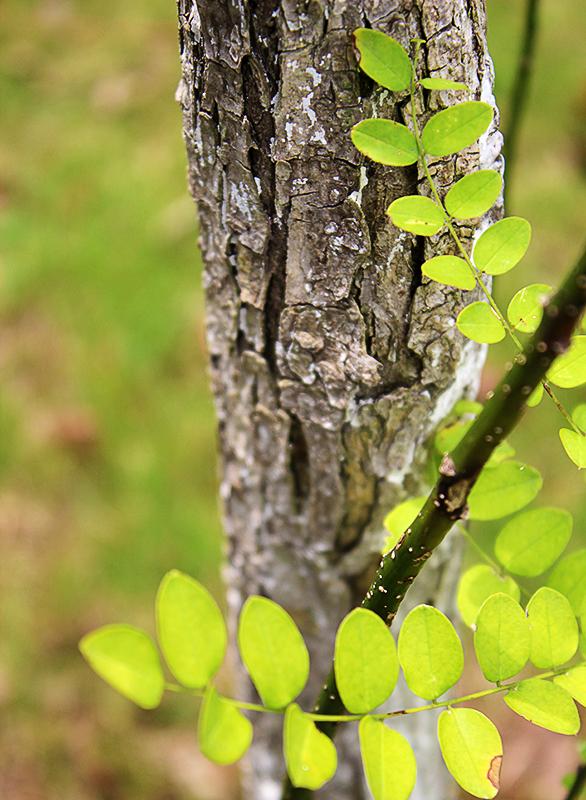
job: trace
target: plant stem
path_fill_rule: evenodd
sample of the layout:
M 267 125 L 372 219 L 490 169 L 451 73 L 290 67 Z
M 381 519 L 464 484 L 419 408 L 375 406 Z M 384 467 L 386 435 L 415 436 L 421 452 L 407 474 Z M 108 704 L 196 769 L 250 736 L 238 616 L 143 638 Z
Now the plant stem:
M 576 770 L 574 780 L 565 799 L 566 800 L 579 800 L 586 785 L 586 764 L 580 764 Z

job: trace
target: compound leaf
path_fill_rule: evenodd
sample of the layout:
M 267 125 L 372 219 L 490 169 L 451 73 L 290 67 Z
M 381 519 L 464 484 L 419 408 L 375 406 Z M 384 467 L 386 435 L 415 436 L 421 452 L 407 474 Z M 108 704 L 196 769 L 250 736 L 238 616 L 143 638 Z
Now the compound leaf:
M 405 50 L 397 41 L 380 31 L 364 28 L 360 28 L 354 31 L 354 41 L 360 54 L 359 65 L 362 71 L 382 86 L 393 91 L 401 91 L 409 88 L 412 70 L 410 58 Z
M 549 370 L 547 376 L 550 382 L 562 388 L 574 388 L 581 385 L 586 382 L 586 336 L 581 335 L 573 337 L 570 347 L 567 352 L 557 358 Z
M 531 238 L 531 227 L 528 221 L 520 217 L 508 217 L 493 224 L 480 236 L 475 245 L 473 253 L 474 262 L 479 269 L 491 275 L 499 275 L 508 272 L 522 259 L 528 249 Z
M 253 736 L 253 728 L 251 723 L 232 703 L 220 696 L 214 687 L 209 687 L 205 695 L 200 712 L 198 727 L 198 740 L 201 751 L 209 760 L 221 765 L 227 765 L 235 763 L 244 755 L 250 746 Z
M 420 84 L 426 89 L 431 90 L 468 90 L 468 86 L 461 82 L 439 78 L 424 78 L 420 80 Z
M 288 774 L 294 787 L 318 790 L 334 776 L 337 766 L 337 756 L 335 747 L 330 738 L 320 731 L 309 717 L 295 704 L 291 704 L 285 713 L 283 743 L 285 760 Z
M 375 162 L 392 166 L 403 166 L 410 165 L 416 162 L 418 158 L 417 142 L 413 134 L 405 125 L 387 119 L 368 119 L 362 121 L 353 127 L 351 133 L 351 138 L 354 145 L 359 151 Z
M 450 107 L 435 114 L 426 124 L 422 133 L 422 144 L 427 153 L 437 156 L 445 156 L 455 153 L 472 144 L 488 129 L 493 117 L 493 108 L 486 103 L 478 101 L 468 101 Z
M 438 737 L 443 757 L 449 771 L 458 784 L 468 793 L 479 798 L 492 798 L 496 796 L 500 783 L 500 771 L 503 754 L 503 746 L 499 732 L 491 720 L 479 711 L 467 707 L 443 711 L 438 720 Z
M 383 551 L 385 553 L 393 549 L 407 530 L 415 520 L 425 503 L 427 498 L 424 496 L 419 496 L 402 502 L 391 510 L 386 516 L 383 523 L 385 528 L 390 534 L 386 539 Z
M 573 525 L 572 515 L 564 509 L 548 507 L 529 510 L 517 515 L 507 522 L 498 535 L 495 544 L 495 554 L 499 561 L 509 572 L 528 577 L 536 577 L 551 567 L 566 547 L 571 537 Z
M 527 606 L 527 613 L 531 634 L 531 645 L 530 660 L 537 667 L 541 669 L 549 669 L 556 668 L 564 664 L 573 657 L 578 647 L 579 635 L 577 622 L 569 602 L 566 597 L 557 591 L 548 587 L 542 587 L 534 593 Z
M 481 607 L 476 619 L 476 628 L 474 636 L 474 646 L 478 662 L 486 679 L 492 682 L 502 681 L 514 676 L 524 668 L 529 658 L 531 637 L 527 617 L 518 602 L 505 593 L 496 593 L 489 597 Z
M 532 333 L 537 330 L 541 322 L 545 305 L 552 291 L 552 287 L 548 284 L 536 283 L 520 289 L 513 297 L 509 304 L 507 311 L 508 320 L 515 329 L 523 333 Z
M 586 706 L 586 664 L 582 663 L 565 673 L 554 678 L 554 682 L 564 689 L 582 706 Z
M 477 301 L 463 308 L 457 318 L 456 324 L 461 333 L 473 341 L 486 344 L 491 344 L 499 342 L 505 337 L 506 333 L 505 329 L 501 321 L 487 303 L 481 301 Z
M 451 216 L 460 219 L 469 219 L 479 217 L 491 208 L 496 201 L 502 189 L 502 179 L 501 174 L 493 170 L 480 170 L 469 174 L 460 179 L 447 193 L 444 199 L 445 208 Z
M 422 273 L 436 282 L 465 290 L 471 290 L 475 288 L 476 282 L 471 270 L 467 263 L 461 258 L 451 255 L 441 255 L 433 257 L 425 262 L 422 267 Z
M 564 557 L 557 563 L 548 579 L 547 585 L 564 595 L 569 601 L 575 615 L 579 616 L 586 611 L 586 549 L 580 549 Z
M 365 776 L 374 800 L 408 800 L 416 782 L 416 761 L 410 744 L 400 733 L 387 727 L 384 723 L 365 716 L 361 721 L 359 727 L 360 746 Z
M 565 451 L 574 464 L 580 469 L 586 468 L 586 435 L 570 429 L 564 428 L 559 431 L 560 439 Z
M 468 498 L 469 515 L 470 519 L 484 521 L 502 518 L 521 509 L 534 499 L 542 487 L 542 477 L 536 469 L 517 461 L 507 461 L 487 467 L 482 471 Z
M 443 211 L 434 201 L 427 197 L 418 195 L 411 195 L 396 199 L 387 209 L 387 213 L 397 227 L 417 235 L 430 236 L 438 232 L 443 226 L 445 222 Z
M 575 735 L 580 730 L 580 718 L 574 702 L 569 693 L 558 684 L 539 678 L 532 678 L 520 683 L 504 697 L 505 703 L 517 714 L 538 726 L 557 733 L 568 735 Z
M 459 583 L 457 595 L 457 606 L 463 621 L 466 625 L 471 626 L 475 624 L 480 610 L 487 599 L 497 593 L 503 593 L 511 597 L 517 602 L 520 598 L 520 588 L 510 576 L 501 577 L 489 566 L 485 564 L 477 564 L 463 573 Z

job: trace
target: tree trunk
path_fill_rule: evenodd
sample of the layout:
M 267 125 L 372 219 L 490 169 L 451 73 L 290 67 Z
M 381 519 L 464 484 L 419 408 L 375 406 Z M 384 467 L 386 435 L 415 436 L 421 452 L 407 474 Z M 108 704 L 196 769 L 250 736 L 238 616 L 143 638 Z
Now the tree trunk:
M 372 26 L 391 34 L 408 48 L 411 37 L 428 39 L 421 56 L 428 74 L 465 81 L 472 90 L 468 96 L 492 102 L 492 67 L 486 48 L 484 0 L 178 0 L 183 77 L 177 94 L 183 108 L 191 190 L 198 204 L 207 306 L 207 330 L 222 461 L 221 492 L 229 547 L 227 580 L 233 613 L 252 592 L 267 595 L 285 606 L 301 627 L 310 647 L 313 678 L 306 697 L 312 700 L 331 663 L 334 631 L 342 616 L 361 599 L 384 540 L 382 518 L 395 503 L 421 489 L 428 436 L 460 396 L 475 394 L 483 357 L 482 349 L 458 335 L 453 319 L 463 304 L 463 293 L 421 279 L 421 264 L 431 254 L 454 252 L 446 235 L 425 240 L 395 229 L 384 215 L 389 202 L 403 195 L 428 191 L 416 168 L 384 168 L 363 160 L 353 147 L 348 133 L 354 123 L 373 115 L 405 120 L 407 96 L 378 89 L 357 71 L 351 33 L 358 26 Z M 245 772 L 246 798 L 276 800 L 283 769 L 277 718 L 255 719 L 255 744 Z M 408 729 L 421 766 L 416 798 L 446 796 L 429 714 Z M 431 166 L 443 190 L 471 168 L 500 166 L 501 137 L 494 127 L 476 147 Z M 449 605 L 454 571 L 453 544 L 431 562 L 408 599 Z M 353 729 L 339 739 L 340 766 L 336 780 L 321 796 L 358 800 L 365 796 Z M 420 118 L 456 99 L 446 92 L 422 99 Z M 466 240 L 474 236 L 473 224 L 459 229 Z

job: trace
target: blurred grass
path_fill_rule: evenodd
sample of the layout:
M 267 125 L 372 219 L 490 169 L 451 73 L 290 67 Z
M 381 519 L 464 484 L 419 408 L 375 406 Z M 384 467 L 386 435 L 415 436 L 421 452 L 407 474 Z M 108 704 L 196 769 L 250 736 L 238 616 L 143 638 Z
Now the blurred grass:
M 192 712 L 171 701 L 156 716 L 139 713 L 95 679 L 76 653 L 77 639 L 90 627 L 118 619 L 152 628 L 152 598 L 163 571 L 176 565 L 210 583 L 216 580 L 220 551 L 216 496 L 214 422 L 206 376 L 201 297 L 193 208 L 187 195 L 179 112 L 172 98 L 178 78 L 174 3 L 169 0 L 136 0 L 131 5 L 107 0 L 4 0 L 0 13 L 0 371 L 0 550 L 2 606 L 0 621 L 0 797 L 15 800 L 163 800 L 227 798 L 231 790 L 199 760 L 193 743 Z M 524 267 L 497 282 L 502 303 L 525 281 L 556 280 L 579 251 L 583 234 L 586 90 L 577 27 L 583 3 L 546 1 L 538 57 L 511 209 L 531 219 L 536 237 Z M 566 503 L 576 512 L 582 537 L 586 515 L 583 478 L 566 467 L 558 442 L 556 413 L 544 403 L 515 437 L 520 456 L 538 465 L 546 476 L 545 500 Z M 524 4 L 507 0 L 489 0 L 491 46 L 497 69 L 497 95 L 505 112 Z M 488 367 L 488 381 L 507 357 L 501 349 Z

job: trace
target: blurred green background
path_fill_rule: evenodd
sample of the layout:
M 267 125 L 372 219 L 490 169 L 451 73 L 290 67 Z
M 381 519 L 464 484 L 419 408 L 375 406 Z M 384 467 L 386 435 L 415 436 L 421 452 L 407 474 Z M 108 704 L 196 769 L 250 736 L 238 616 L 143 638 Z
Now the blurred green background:
M 0 797 L 16 800 L 223 800 L 233 797 L 233 773 L 213 769 L 199 757 L 193 743 L 192 712 L 172 697 L 156 715 L 139 712 L 93 677 L 76 652 L 77 641 L 85 631 L 107 621 L 124 620 L 152 629 L 152 599 L 161 574 L 175 565 L 216 587 L 221 545 L 216 498 L 214 424 L 207 378 L 194 210 L 187 193 L 179 111 L 172 98 L 178 79 L 175 10 L 172 0 L 4 0 L 0 9 L 0 462 Z M 503 303 L 523 281 L 555 281 L 580 250 L 584 231 L 586 144 L 586 89 L 582 48 L 573 43 L 584 40 L 583 0 L 545 0 L 535 76 L 512 196 L 512 211 L 528 217 L 535 227 L 534 243 L 523 267 L 498 282 Z M 556 415 L 544 402 L 514 439 L 520 455 L 540 467 L 546 478 L 544 500 L 565 503 L 576 513 L 578 535 L 584 536 L 586 513 L 583 477 L 571 470 L 559 450 Z M 523 6 L 519 0 L 489 0 L 491 46 L 497 69 L 497 92 L 506 123 L 508 94 L 516 58 Z M 488 387 L 508 354 L 497 350 L 485 374 Z

